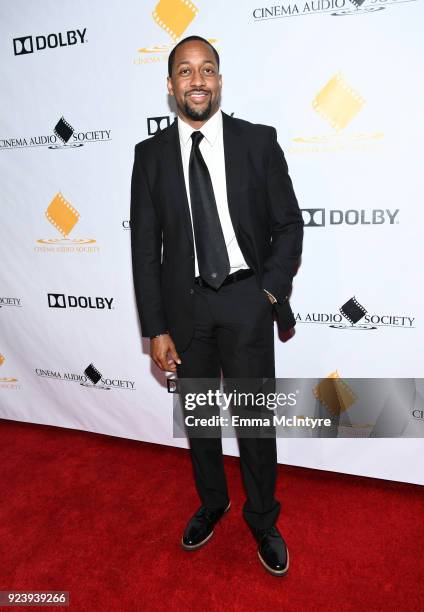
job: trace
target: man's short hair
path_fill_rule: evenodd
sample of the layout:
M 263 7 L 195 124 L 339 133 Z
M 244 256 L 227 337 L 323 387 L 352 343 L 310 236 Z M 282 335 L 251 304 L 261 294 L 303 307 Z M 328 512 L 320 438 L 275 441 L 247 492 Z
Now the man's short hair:
M 220 60 L 219 55 L 217 51 L 213 45 L 207 40 L 199 36 L 194 35 L 185 38 L 177 43 L 170 53 L 168 60 L 168 74 L 170 78 L 172 74 L 173 65 L 174 63 L 175 53 L 178 47 L 187 42 L 192 41 L 200 41 L 206 44 L 213 50 L 219 71 Z

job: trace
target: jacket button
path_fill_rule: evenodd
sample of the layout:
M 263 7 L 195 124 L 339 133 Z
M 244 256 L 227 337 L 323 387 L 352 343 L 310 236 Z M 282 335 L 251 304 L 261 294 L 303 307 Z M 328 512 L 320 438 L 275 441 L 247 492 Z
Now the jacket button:
M 194 289 L 190 289 L 190 294 L 194 294 Z

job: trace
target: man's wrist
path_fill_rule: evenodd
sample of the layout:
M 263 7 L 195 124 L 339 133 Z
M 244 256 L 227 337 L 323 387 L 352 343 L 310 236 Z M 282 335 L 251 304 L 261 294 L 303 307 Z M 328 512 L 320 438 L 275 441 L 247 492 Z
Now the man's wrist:
M 283 299 L 279 300 L 277 300 L 273 294 L 268 291 L 269 290 L 264 289 L 264 290 L 267 294 L 267 295 L 271 297 L 273 301 L 272 300 L 273 305 L 274 303 L 278 303 L 282 304 L 288 301 L 289 297 L 289 295 L 286 295 Z
M 267 295 L 267 296 L 271 298 L 271 303 L 273 304 L 277 302 L 277 300 L 274 295 L 265 289 L 264 290 Z
M 151 340 L 155 338 L 157 338 L 164 335 L 168 335 L 169 333 L 169 331 L 166 331 L 162 332 L 158 334 L 151 336 L 150 337 Z

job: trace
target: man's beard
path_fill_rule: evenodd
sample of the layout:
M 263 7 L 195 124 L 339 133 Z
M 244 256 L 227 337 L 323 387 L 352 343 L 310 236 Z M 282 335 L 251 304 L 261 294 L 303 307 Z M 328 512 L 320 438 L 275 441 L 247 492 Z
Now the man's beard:
M 209 97 L 209 102 L 206 108 L 202 110 L 193 109 L 189 106 L 187 101 L 185 101 L 184 106 L 184 111 L 187 116 L 191 119 L 195 121 L 203 121 L 208 119 L 211 113 L 212 109 L 212 101 Z

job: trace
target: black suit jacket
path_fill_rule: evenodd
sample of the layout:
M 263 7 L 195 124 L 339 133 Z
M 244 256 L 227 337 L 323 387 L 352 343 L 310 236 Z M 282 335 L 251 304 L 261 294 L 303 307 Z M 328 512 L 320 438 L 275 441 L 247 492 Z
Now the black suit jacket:
M 133 275 L 136 300 L 143 336 L 152 336 L 168 330 L 180 352 L 190 343 L 193 331 L 193 290 L 195 274 L 194 255 L 194 240 L 184 179 L 177 120 L 170 126 L 136 145 L 131 185 L 131 208 L 130 217 Z M 272 127 L 254 124 L 223 113 L 223 135 L 228 203 L 230 215 L 236 238 L 246 262 L 255 273 L 259 286 L 268 290 L 282 303 L 291 290 L 292 279 L 297 267 L 302 248 L 303 222 L 283 153 L 277 141 L 276 130 Z

